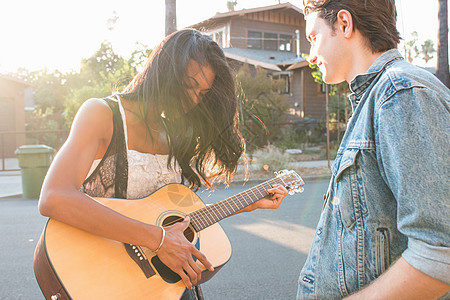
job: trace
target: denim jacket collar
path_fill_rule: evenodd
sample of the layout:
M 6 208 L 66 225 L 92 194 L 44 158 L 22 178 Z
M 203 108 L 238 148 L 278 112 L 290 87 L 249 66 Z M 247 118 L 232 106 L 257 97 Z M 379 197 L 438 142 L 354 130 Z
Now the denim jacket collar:
M 358 75 L 351 81 L 349 85 L 352 92 L 349 96 L 352 103 L 354 109 L 370 85 L 373 81 L 386 67 L 390 63 L 394 61 L 400 59 L 404 59 L 400 53 L 397 49 L 392 49 L 387 51 L 380 55 L 370 67 L 366 73 Z

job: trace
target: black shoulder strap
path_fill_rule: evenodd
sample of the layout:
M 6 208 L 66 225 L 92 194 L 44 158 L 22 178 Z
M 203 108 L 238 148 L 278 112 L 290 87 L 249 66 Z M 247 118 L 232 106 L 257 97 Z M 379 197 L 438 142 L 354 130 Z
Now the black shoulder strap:
M 120 113 L 118 100 L 113 97 L 108 97 L 104 99 L 110 107 L 113 113 L 113 136 L 110 143 L 114 146 L 117 157 L 116 156 L 115 175 L 115 197 L 120 198 L 126 199 L 127 195 L 128 169 L 127 152 L 125 139 L 123 122 L 122 117 Z

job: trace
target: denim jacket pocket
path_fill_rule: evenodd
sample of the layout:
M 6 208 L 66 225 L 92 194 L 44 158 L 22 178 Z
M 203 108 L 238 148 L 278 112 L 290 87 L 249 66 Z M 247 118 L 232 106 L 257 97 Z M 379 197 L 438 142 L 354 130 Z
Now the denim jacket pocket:
M 389 266 L 390 258 L 390 249 L 389 232 L 387 228 L 383 227 L 378 227 L 376 234 L 376 273 L 377 277 L 384 273 Z
M 358 148 L 346 148 L 348 149 L 340 150 L 338 152 L 335 160 L 332 166 L 332 171 L 336 182 L 339 180 L 341 175 L 346 169 L 355 164 L 355 160 L 359 150 Z
M 332 205 L 339 209 L 341 221 L 346 228 L 350 230 L 353 228 L 357 219 L 362 213 L 359 191 L 359 187 L 356 162 L 357 157 L 361 150 L 357 148 L 348 148 L 339 152 L 332 167 L 332 171 L 334 176 L 335 192 L 331 200 Z

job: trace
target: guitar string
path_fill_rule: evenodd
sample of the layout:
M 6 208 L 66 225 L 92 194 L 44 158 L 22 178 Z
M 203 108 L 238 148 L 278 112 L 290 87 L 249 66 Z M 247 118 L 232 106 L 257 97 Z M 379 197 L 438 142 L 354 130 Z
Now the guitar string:
M 267 189 L 270 189 L 272 186 L 269 181 L 259 185 L 253 188 L 243 192 L 224 200 L 198 210 L 190 214 L 196 219 L 193 221 L 200 221 L 202 228 L 200 230 L 209 226 L 247 206 L 260 199 L 264 198 L 267 194 Z M 271 180 L 274 181 L 278 180 L 278 178 Z M 233 211 L 230 214 L 230 208 Z M 260 195 L 256 195 L 257 191 Z M 205 226 L 205 222 L 201 221 L 207 221 Z M 228 210 L 228 213 L 224 210 Z M 213 218 L 215 214 L 216 218 Z M 212 219 L 209 217 L 211 215 Z
M 249 191 L 250 191 L 254 194 L 255 194 L 252 190 L 254 190 L 255 188 L 261 194 L 262 198 L 266 195 L 262 193 L 258 189 L 262 188 L 259 186 L 256 187 L 251 189 L 251 190 L 247 191 L 242 192 L 236 195 L 224 200 L 206 207 L 205 207 L 193 213 L 197 215 L 202 213 L 202 211 L 206 210 L 210 210 L 222 208 L 222 212 L 224 207 L 228 209 L 229 206 L 237 201 L 229 201 L 231 200 L 235 200 L 234 198 L 244 198 L 245 201 L 245 196 L 249 196 L 244 194 L 248 194 Z M 266 191 L 266 187 L 263 187 L 263 190 Z M 242 201 L 240 204 L 242 205 Z M 248 201 L 246 204 L 248 205 Z M 223 217 L 222 214 L 221 217 Z
M 218 210 L 220 209 L 225 212 L 224 208 L 228 209 L 228 216 L 230 216 L 234 213 L 247 206 L 263 198 L 268 195 L 267 190 L 273 187 L 272 182 L 281 181 L 278 183 L 286 187 L 288 186 L 285 181 L 278 177 L 262 183 L 248 190 L 241 192 L 237 194 L 212 205 L 204 207 L 188 214 L 191 218 L 191 224 L 195 229 L 196 225 L 200 225 L 196 222 L 198 221 L 203 223 L 201 228 L 196 229 L 199 231 L 212 225 L 216 223 L 223 218 L 227 217 L 227 214 L 221 215 Z M 218 212 L 220 217 L 209 224 L 201 221 L 206 221 L 204 217 L 208 215 L 209 211 L 213 211 L 216 216 L 215 212 Z M 165 227 L 170 226 L 178 222 L 179 221 L 172 221 L 165 225 Z M 189 233 L 195 234 L 189 226 L 185 231 L 190 231 Z M 258 197 L 254 192 L 254 190 L 260 193 L 262 197 Z M 254 194 L 254 200 L 248 193 L 250 192 Z M 247 196 L 251 202 L 248 203 L 244 196 Z M 144 246 L 143 250 L 144 254 L 148 254 Z M 241 206 L 235 204 L 238 200 Z M 245 205 L 243 205 L 241 199 L 245 201 Z M 228 208 L 232 209 L 232 214 Z M 234 207 L 232 207 L 234 203 Z
M 231 197 L 209 206 L 206 206 L 187 215 L 194 219 L 194 223 L 197 221 L 204 221 L 201 227 L 205 228 L 219 221 L 214 219 L 212 223 L 210 218 L 209 223 L 205 218 L 205 216 L 208 216 L 208 212 L 214 208 L 219 209 L 220 206 L 225 207 L 229 206 L 232 210 L 231 204 L 236 203 L 236 200 L 240 202 L 240 206 L 236 206 L 238 209 L 233 212 L 234 213 L 250 204 L 246 202 L 245 206 L 240 199 L 246 200 L 244 194 L 253 189 L 259 189 L 263 188 L 264 191 L 268 190 L 264 188 L 263 185 L 269 185 L 270 181 L 274 181 L 277 179 L 272 179 L 253 188 L 239 193 Z M 164 225 L 169 226 L 174 224 L 179 221 L 172 221 Z M 233 198 L 234 198 L 238 198 L 232 202 Z
M 236 195 L 224 200 L 220 202 L 207 207 L 202 208 L 189 214 L 191 216 L 193 225 L 195 227 L 200 230 L 209 226 L 213 224 L 227 216 L 224 209 L 225 207 L 229 212 L 232 208 L 233 213 L 266 196 L 268 193 L 262 193 L 262 191 L 266 192 L 268 188 L 272 187 L 267 183 L 256 187 L 250 190 L 242 192 Z M 260 192 L 261 197 L 257 196 L 254 191 Z M 175 221 L 171 222 L 166 225 L 168 226 L 177 222 Z M 249 194 L 250 192 L 257 198 L 254 198 Z M 203 228 L 198 228 L 199 226 Z M 250 200 L 250 203 L 247 201 Z
M 226 212 L 222 208 L 230 208 L 236 211 L 232 212 L 234 213 L 247 206 L 255 202 L 260 199 L 264 198 L 267 194 L 263 194 L 262 191 L 267 192 L 268 189 L 272 188 L 272 182 L 281 181 L 277 183 L 284 185 L 282 186 L 287 186 L 281 178 L 278 177 L 260 184 L 248 190 L 239 193 L 233 196 L 212 205 L 206 206 L 191 213 L 187 215 L 189 215 L 194 223 L 197 223 L 197 221 L 204 221 L 201 225 L 202 229 L 203 229 L 213 224 L 226 217 L 220 214 L 219 209 L 222 209 L 222 212 Z M 216 220 L 208 217 L 210 216 L 213 211 L 217 218 L 216 212 L 218 212 L 220 217 Z M 164 225 L 169 226 L 174 224 L 179 221 L 172 221 Z M 260 193 L 263 196 L 260 198 L 253 192 L 254 190 Z M 254 201 L 248 192 L 251 192 L 256 197 Z M 248 203 L 246 197 L 253 202 Z M 246 201 L 244 206 L 241 200 Z M 238 198 L 231 202 L 232 198 Z M 240 205 L 236 205 L 238 200 Z M 209 221 L 204 218 L 207 216 Z M 235 207 L 232 205 L 235 204 Z M 227 215 L 230 216 L 231 214 Z
M 222 215 L 226 211 L 222 208 L 232 209 L 233 213 L 266 196 L 267 195 L 266 191 L 272 187 L 271 182 L 279 179 L 275 177 L 275 179 L 261 184 L 249 190 L 240 193 L 227 199 L 223 200 L 219 202 L 206 207 L 200 209 L 189 214 L 193 220 L 193 226 L 200 225 L 202 227 L 200 230 L 209 226 L 224 218 L 228 214 Z M 259 192 L 261 197 L 257 196 L 254 191 Z M 255 197 L 255 198 L 248 194 L 251 192 Z M 171 225 L 177 222 L 173 222 L 167 225 Z M 218 219 L 214 218 L 213 213 Z M 252 201 L 249 204 L 248 200 Z M 238 205 L 236 200 L 239 201 Z

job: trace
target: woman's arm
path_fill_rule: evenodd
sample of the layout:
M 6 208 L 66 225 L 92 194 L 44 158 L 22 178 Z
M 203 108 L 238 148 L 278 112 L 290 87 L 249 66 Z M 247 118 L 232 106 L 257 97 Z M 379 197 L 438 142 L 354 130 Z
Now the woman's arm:
M 79 190 L 88 173 L 94 159 L 102 157 L 111 139 L 113 130 L 112 113 L 107 104 L 98 99 L 92 99 L 83 104 L 76 116 L 68 139 L 56 156 L 45 178 L 39 201 L 39 211 L 43 215 L 100 236 L 126 243 L 141 245 L 151 249 L 157 249 L 162 239 L 162 232 L 161 228 L 129 218 L 99 203 Z M 207 260 L 194 246 L 185 239 L 182 231 L 185 224 L 176 224 L 167 228 L 167 234 L 163 246 L 158 253 L 165 264 L 179 274 L 189 289 L 200 279 L 200 268 L 193 262 L 192 255 L 196 256 L 207 268 L 213 268 Z

